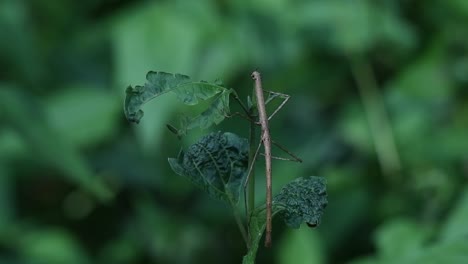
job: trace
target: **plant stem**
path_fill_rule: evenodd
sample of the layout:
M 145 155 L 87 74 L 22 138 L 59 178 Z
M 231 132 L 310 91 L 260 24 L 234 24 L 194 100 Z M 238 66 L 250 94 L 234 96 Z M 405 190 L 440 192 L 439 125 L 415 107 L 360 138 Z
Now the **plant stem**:
M 252 241 L 252 236 L 250 228 L 251 217 L 253 212 L 255 208 L 255 170 L 250 170 L 249 172 L 247 186 L 247 195 L 246 208 L 247 216 L 246 214 L 247 222 L 248 234 L 249 242 Z M 255 118 L 257 114 L 256 109 L 253 105 L 249 105 L 248 116 L 253 120 L 250 122 L 249 133 L 249 145 L 250 143 L 248 167 L 249 169 L 256 161 L 256 150 L 257 152 L 256 143 L 256 129 Z M 252 93 L 252 101 L 255 97 L 255 88 L 253 88 Z M 251 245 L 249 243 L 248 247 L 250 250 Z
M 248 187 L 248 191 L 247 214 L 248 212 L 247 218 L 250 223 L 250 217 L 255 207 L 255 170 L 252 170 L 249 178 Z M 249 155 L 248 167 L 250 168 L 251 164 L 255 163 L 256 143 L 256 125 L 254 122 L 250 122 L 249 137 L 249 142 L 250 146 Z M 249 113 L 250 117 L 256 116 L 255 115 L 255 110 L 252 106 L 250 110 L 249 108 Z M 250 236 L 250 231 L 249 234 Z
M 368 62 L 363 59 L 361 55 L 350 56 L 351 70 L 356 82 L 363 104 L 368 121 L 377 155 L 383 174 L 390 183 L 397 181 L 394 177 L 401 171 L 401 162 L 392 131 L 391 123 L 385 107 L 385 103 L 380 92 L 371 67 Z
M 250 248 L 250 242 L 247 232 L 243 223 L 237 207 L 233 204 L 231 204 L 234 216 L 239 229 L 242 236 L 247 247 L 248 248 Z
M 249 104 L 247 109 L 235 92 L 234 94 L 234 98 L 240 105 L 247 115 L 250 122 L 249 137 L 249 145 L 250 143 L 248 166 L 249 169 L 247 177 L 247 181 L 244 186 L 244 191 L 245 209 L 247 221 L 247 237 L 246 244 L 249 249 L 250 247 L 251 236 L 250 229 L 250 219 L 255 208 L 255 172 L 252 168 L 254 163 L 255 163 L 257 151 L 256 144 L 256 127 L 257 125 L 255 119 L 257 115 L 255 106 Z M 235 212 L 236 221 L 244 237 L 245 232 L 239 215 Z M 255 98 L 255 87 L 252 93 L 252 98 Z

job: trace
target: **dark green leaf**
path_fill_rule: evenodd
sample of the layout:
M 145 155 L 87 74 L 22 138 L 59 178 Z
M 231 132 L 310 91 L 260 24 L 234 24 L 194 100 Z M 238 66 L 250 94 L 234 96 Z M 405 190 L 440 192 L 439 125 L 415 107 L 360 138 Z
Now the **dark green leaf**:
M 301 223 L 305 222 L 310 225 L 315 226 L 319 224 L 323 211 L 327 204 L 327 197 L 325 179 L 321 177 L 316 177 L 312 176 L 307 178 L 298 178 L 284 186 L 278 195 L 273 198 L 273 216 L 280 214 L 284 219 L 286 224 L 293 228 L 298 228 Z M 250 219 L 250 247 L 246 256 L 244 256 L 243 263 L 248 264 L 254 263 L 256 253 L 258 249 L 258 245 L 265 229 L 266 219 L 264 205 L 254 211 Z
M 198 116 L 193 118 L 186 118 L 183 124 L 182 131 L 196 127 L 207 128 L 213 124 L 217 124 L 223 120 L 226 113 L 229 113 L 229 95 L 232 90 L 219 85 L 219 82 L 215 83 L 210 83 L 202 81 L 198 82 L 192 81 L 188 76 L 179 74 L 173 74 L 162 72 L 157 72 L 149 71 L 146 76 L 147 82 L 144 86 L 128 87 L 126 91 L 126 96 L 124 108 L 127 119 L 132 122 L 138 123 L 143 116 L 142 105 L 155 98 L 168 92 L 173 92 L 177 94 L 177 99 L 187 105 L 194 105 L 198 104 L 200 100 L 206 100 L 216 96 L 216 99 L 212 101 L 210 106 Z
M 286 224 L 293 228 L 299 228 L 301 223 L 305 222 L 311 226 L 315 226 L 320 223 L 320 219 L 327 204 L 327 196 L 325 183 L 325 179 L 320 177 L 310 177 L 308 178 L 299 178 L 286 185 L 274 199 L 273 203 L 275 203 L 279 206 L 276 208 L 283 208 L 280 213 L 283 217 Z
M 210 196 L 227 201 L 235 205 L 239 199 L 239 192 L 247 172 L 248 154 L 248 143 L 246 139 L 241 138 L 234 134 L 228 133 L 216 132 L 203 137 L 199 141 L 188 148 L 187 152 L 181 152 L 177 159 L 171 158 L 168 160 L 172 168 L 176 173 L 187 177 L 195 184 L 210 194 Z

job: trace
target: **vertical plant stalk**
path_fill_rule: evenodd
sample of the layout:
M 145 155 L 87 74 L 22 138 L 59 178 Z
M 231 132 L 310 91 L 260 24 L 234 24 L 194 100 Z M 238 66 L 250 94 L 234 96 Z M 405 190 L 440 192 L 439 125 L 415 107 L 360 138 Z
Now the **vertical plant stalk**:
M 251 237 L 250 222 L 252 214 L 255 208 L 255 172 L 253 169 L 256 159 L 260 145 L 256 149 L 256 126 L 258 125 L 255 120 L 256 115 L 257 117 L 256 110 L 250 102 L 247 109 L 242 102 L 238 97 L 237 94 L 234 94 L 234 98 L 239 104 L 248 116 L 246 118 L 250 121 L 249 138 L 249 148 L 248 171 L 245 182 L 243 187 L 244 191 L 245 210 L 247 221 L 247 233 L 248 239 L 246 243 L 249 250 L 251 246 Z M 256 97 L 255 96 L 255 87 L 252 92 L 252 98 Z
M 400 158 L 394 138 L 390 121 L 388 114 L 386 110 L 384 101 L 379 91 L 371 66 L 362 59 L 359 54 L 354 56 L 349 56 L 350 60 L 352 73 L 356 81 L 359 92 L 362 99 L 369 124 L 377 155 L 383 174 L 391 184 L 399 179 L 394 178 L 401 170 L 401 163 Z
M 250 217 L 255 207 L 255 170 L 250 170 L 249 173 L 247 194 L 248 192 L 247 199 L 248 197 L 247 206 L 247 218 L 250 222 Z M 255 122 L 250 121 L 249 138 L 250 147 L 249 154 L 249 167 L 255 163 L 256 159 L 256 126 Z M 251 106 L 249 110 L 249 115 L 251 118 L 255 116 L 255 109 Z M 249 234 L 250 237 L 250 231 Z
M 269 130 L 268 121 L 268 117 L 266 113 L 265 104 L 260 74 L 257 70 L 252 73 L 252 77 L 255 82 L 255 90 L 257 102 L 257 107 L 259 116 L 259 120 L 262 130 L 261 139 L 263 143 L 265 155 L 266 173 L 266 226 L 265 247 L 270 247 L 272 242 L 271 243 L 272 223 L 272 185 L 271 162 L 271 140 Z
M 236 207 L 234 203 L 231 203 L 231 205 L 236 222 L 237 225 L 244 241 L 248 249 L 249 247 L 250 249 L 250 239 L 248 236 L 248 234 L 245 227 L 243 223 L 237 207 Z

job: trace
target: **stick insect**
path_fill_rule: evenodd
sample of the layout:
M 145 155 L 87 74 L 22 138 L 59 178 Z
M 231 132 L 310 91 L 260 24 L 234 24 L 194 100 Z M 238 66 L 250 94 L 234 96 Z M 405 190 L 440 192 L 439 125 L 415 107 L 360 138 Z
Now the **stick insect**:
M 271 159 L 274 158 L 283 160 L 287 160 L 299 162 L 303 161 L 271 139 L 269 128 L 269 121 L 286 103 L 289 99 L 289 95 L 263 90 L 262 85 L 261 76 L 258 71 L 254 71 L 251 76 L 255 83 L 255 94 L 257 102 L 257 106 L 259 121 L 255 123 L 260 125 L 262 131 L 260 141 L 249 168 L 246 180 L 244 184 L 244 197 L 246 197 L 246 190 L 256 158 L 262 144 L 264 147 L 265 165 L 266 181 L 266 226 L 265 247 L 270 247 L 272 242 L 271 240 L 272 226 L 272 180 Z M 268 118 L 265 105 L 267 104 L 276 97 L 282 97 L 284 100 L 272 114 Z M 271 151 L 271 145 L 272 143 L 277 146 L 291 156 L 294 159 L 281 158 L 272 156 Z M 266 102 L 264 98 L 264 92 L 268 92 L 270 96 L 268 98 Z

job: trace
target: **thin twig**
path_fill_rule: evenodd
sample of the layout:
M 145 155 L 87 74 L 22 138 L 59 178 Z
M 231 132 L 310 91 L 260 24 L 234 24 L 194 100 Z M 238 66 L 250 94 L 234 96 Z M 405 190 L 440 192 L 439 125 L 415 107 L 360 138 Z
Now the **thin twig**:
M 268 123 L 268 118 L 266 113 L 265 104 L 262 87 L 261 76 L 257 70 L 252 73 L 252 77 L 255 82 L 255 88 L 257 103 L 257 107 L 259 115 L 259 119 L 262 129 L 262 134 L 261 139 L 263 143 L 264 147 L 265 154 L 266 172 L 266 205 L 267 209 L 266 220 L 266 228 L 265 247 L 270 247 L 272 242 L 271 243 L 272 223 L 272 186 L 271 163 L 271 142 Z

